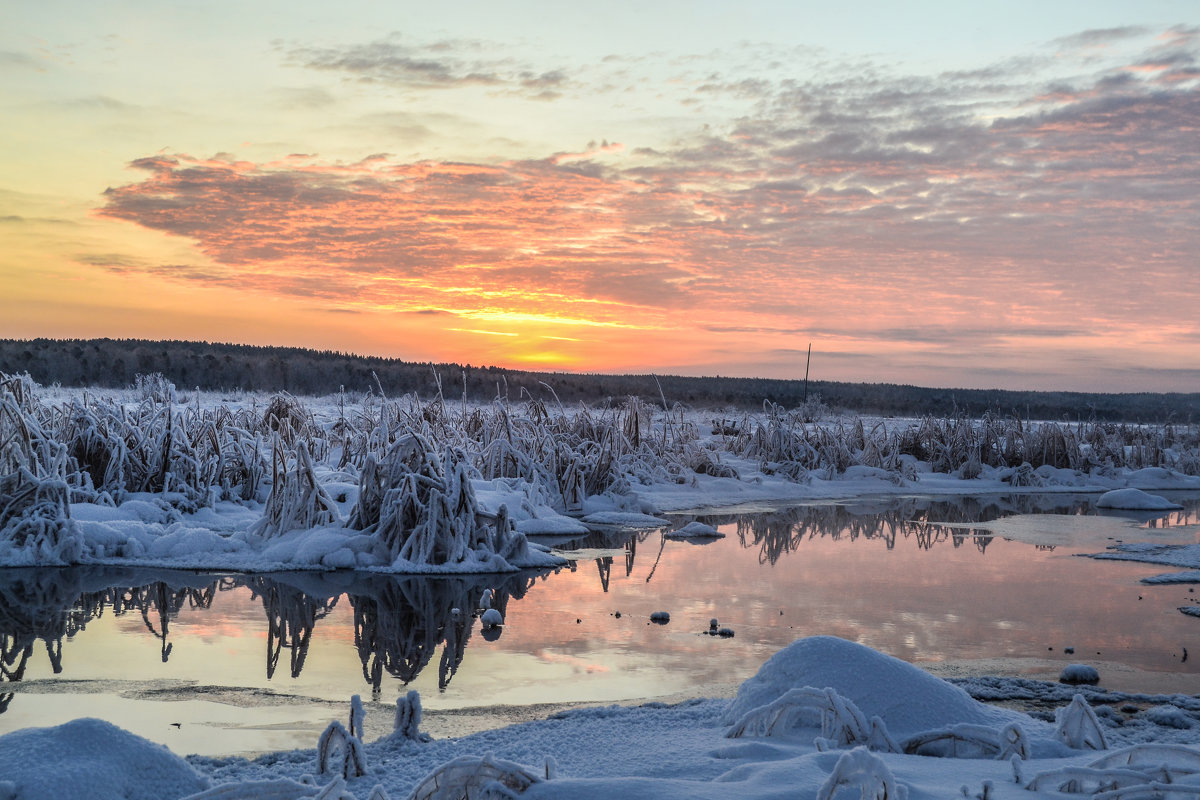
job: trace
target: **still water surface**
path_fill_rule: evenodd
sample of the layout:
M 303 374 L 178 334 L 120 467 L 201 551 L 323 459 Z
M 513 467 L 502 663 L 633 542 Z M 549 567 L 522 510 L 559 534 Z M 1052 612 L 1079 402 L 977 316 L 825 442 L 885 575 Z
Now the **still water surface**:
M 726 535 L 706 544 L 667 539 L 659 532 L 604 531 L 551 543 L 574 562 L 554 573 L 454 578 L 396 578 L 349 573 L 225 575 L 126 569 L 0 570 L 0 732 L 89 716 L 104 718 L 182 753 L 228 754 L 310 746 L 330 719 L 343 717 L 353 693 L 368 701 L 368 735 L 386 732 L 395 697 L 417 688 L 426 711 L 426 730 L 443 737 L 546 713 L 539 705 L 729 694 L 772 653 L 801 635 L 828 634 L 849 638 L 946 675 L 993 673 L 1054 679 L 1066 662 L 1094 663 L 1111 689 L 1200 693 L 1200 620 L 1179 613 L 1180 605 L 1200 604 L 1188 585 L 1148 586 L 1138 580 L 1169 568 L 1075 557 L 1119 541 L 1196 542 L 1200 531 L 1200 495 L 1173 495 L 1186 510 L 1142 519 L 1098 514 L 1088 496 L 884 500 L 699 517 Z M 473 613 L 489 588 L 506 621 L 498 637 L 483 631 Z M 731 639 L 706 635 L 712 618 L 736 633 Z M 669 625 L 650 623 L 655 611 L 670 612 Z M 1182 648 L 1190 646 L 1198 658 L 1184 661 Z M 673 518 L 676 528 L 696 517 Z

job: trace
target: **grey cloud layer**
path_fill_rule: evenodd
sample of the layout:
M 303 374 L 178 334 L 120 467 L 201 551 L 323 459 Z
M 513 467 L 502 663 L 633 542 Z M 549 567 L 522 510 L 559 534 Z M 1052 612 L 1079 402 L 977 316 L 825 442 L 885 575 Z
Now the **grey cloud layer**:
M 447 41 L 426 45 L 411 44 L 393 36 L 374 42 L 333 47 L 294 47 L 287 54 L 293 62 L 310 69 L 341 73 L 365 81 L 406 89 L 451 89 L 478 86 L 506 89 L 536 99 L 555 99 L 570 82 L 567 71 L 560 68 L 538 70 L 518 63 L 515 59 L 493 55 L 492 48 L 482 43 L 465 41 Z

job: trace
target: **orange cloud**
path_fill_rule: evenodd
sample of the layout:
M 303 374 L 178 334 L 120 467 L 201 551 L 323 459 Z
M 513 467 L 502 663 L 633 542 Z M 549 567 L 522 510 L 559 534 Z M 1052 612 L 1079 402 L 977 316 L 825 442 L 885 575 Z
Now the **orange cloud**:
M 1195 323 L 1179 324 L 1200 292 L 1194 262 L 1200 218 L 1193 196 L 1200 173 L 1200 81 L 1186 78 L 1190 56 L 1143 60 L 1151 78 L 1127 69 L 997 97 L 992 74 L 938 81 L 846 75 L 825 84 L 748 84 L 737 91 L 760 93 L 762 112 L 656 150 L 603 143 L 538 159 L 477 163 L 399 160 L 377 154 L 346 164 L 298 154 L 260 164 L 228 156 L 155 155 L 132 162 L 141 179 L 108 190 L 97 214 L 191 241 L 203 257 L 198 265 L 97 263 L 111 272 L 287 299 L 412 329 L 437 330 L 439 348 L 463 347 L 484 363 L 532 363 L 589 369 L 729 366 L 765 374 L 793 373 L 798 344 L 816 339 L 849 376 L 885 368 L 892 380 L 944 382 L 929 370 L 973 370 L 975 383 L 1005 383 L 1030 366 L 1014 341 L 1049 352 L 1046 377 L 1088 367 L 1101 351 L 1132 369 L 1152 350 L 1159 370 L 1188 359 L 1186 346 L 1200 337 Z M 1078 45 L 1133 36 L 1129 30 L 1091 31 Z

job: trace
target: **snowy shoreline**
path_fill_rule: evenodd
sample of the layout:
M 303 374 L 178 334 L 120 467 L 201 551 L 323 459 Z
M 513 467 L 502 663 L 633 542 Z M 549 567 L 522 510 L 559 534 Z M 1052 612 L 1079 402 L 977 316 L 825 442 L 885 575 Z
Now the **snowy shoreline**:
M 820 636 L 799 640 L 770 658 L 733 698 L 569 709 L 541 719 L 457 738 L 432 740 L 421 732 L 420 702 L 413 693 L 398 700 L 396 729 L 374 741 L 362 743 L 363 714 L 356 698 L 349 705 L 349 723 L 331 722 L 319 748 L 272 753 L 255 759 L 182 757 L 99 720 L 79 720 L 56 728 L 26 729 L 0 737 L 0 796 L 10 800 L 70 796 L 148 798 L 424 798 L 432 773 L 448 788 L 488 780 L 495 797 L 566 798 L 610 797 L 615 790 L 634 798 L 831 797 L 840 781 L 872 798 L 904 796 L 914 799 L 952 796 L 961 788 L 1002 799 L 1056 797 L 1071 779 L 1097 792 L 1111 781 L 1157 793 L 1166 768 L 1177 791 L 1195 792 L 1200 756 L 1195 729 L 1200 726 L 1200 701 L 1193 697 L 1136 695 L 1016 679 L 964 679 L 948 683 L 904 662 L 841 639 Z M 979 698 L 1032 705 L 1030 714 L 980 702 Z
M 496 573 L 564 564 L 537 537 L 614 526 L 684 527 L 657 514 L 837 503 L 874 504 L 905 497 L 1109 493 L 1117 508 L 1159 509 L 1169 500 L 1135 493 L 1200 490 L 1200 435 L 1194 427 L 1071 425 L 1014 421 L 811 419 L 813 409 L 745 415 L 730 432 L 692 411 L 650 408 L 633 399 L 616 408 L 567 410 L 533 402 L 475 407 L 378 398 L 303 400 L 282 396 L 229 403 L 178 402 L 170 385 L 152 381 L 120 400 L 73 392 L 51 398 L 26 378 L 0 375 L 0 566 L 102 565 L 247 572 L 317 571 L 364 575 Z M 424 741 L 415 698 L 401 698 L 395 733 L 364 745 L 357 711 L 322 739 L 324 773 L 313 750 L 285 751 L 255 759 L 183 759 L 107 723 L 84 719 L 51 729 L 25 729 L 0 737 L 0 800 L 64 796 L 133 797 L 407 797 L 428 773 L 453 762 L 445 777 L 486 774 L 508 786 L 492 796 L 599 797 L 832 797 L 839 778 L 867 780 L 864 796 L 882 800 L 964 797 L 1003 800 L 1053 795 L 1052 773 L 1094 763 L 1097 755 L 1078 750 L 1099 738 L 1136 747 L 1129 757 L 1162 759 L 1177 785 L 1190 785 L 1191 754 L 1145 749 L 1153 743 L 1200 744 L 1200 704 L 1184 696 L 1133 695 L 1089 690 L 1057 722 L 1047 709 L 1067 709 L 1075 691 L 1018 679 L 943 679 L 843 639 L 802 639 L 769 661 L 783 677 L 747 680 L 736 699 L 567 710 L 542 720 L 445 740 Z M 1180 546 L 1121 546 L 1103 555 L 1200 568 L 1200 553 Z M 996 749 L 1005 758 L 932 758 L 922 747 Z M 1027 699 L 1044 709 L 1031 715 L 976 702 L 960 686 L 993 701 Z M 1099 789 L 1110 783 L 1072 773 L 1077 784 Z M 726 738 L 735 722 L 751 734 Z
M 980 420 L 876 420 L 829 417 L 818 405 L 792 411 L 771 407 L 732 422 L 699 412 L 648 406 L 633 398 L 611 409 L 567 409 L 536 401 L 458 407 L 443 400 L 257 397 L 233 401 L 197 394 L 182 403 L 169 383 L 153 376 L 121 396 L 97 396 L 85 390 L 44 390 L 24 376 L 0 376 L 0 567 L 87 564 L 240 571 L 340 570 L 405 574 L 489 573 L 561 566 L 563 561 L 536 542 L 538 536 L 587 532 L 589 525 L 670 526 L 654 515 L 672 512 L 789 505 L 906 496 L 1139 492 L 1200 489 L 1200 431 L 1193 427 L 1039 423 L 985 417 Z

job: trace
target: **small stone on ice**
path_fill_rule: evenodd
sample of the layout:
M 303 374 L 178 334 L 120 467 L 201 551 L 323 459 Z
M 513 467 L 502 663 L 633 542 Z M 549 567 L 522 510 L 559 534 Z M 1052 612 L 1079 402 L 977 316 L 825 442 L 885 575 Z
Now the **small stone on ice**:
M 670 616 L 669 612 L 663 611 L 657 611 L 650 614 L 650 621 L 661 625 L 667 624 L 670 620 Z

